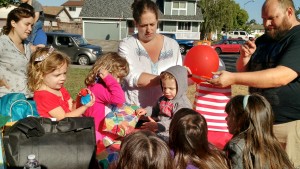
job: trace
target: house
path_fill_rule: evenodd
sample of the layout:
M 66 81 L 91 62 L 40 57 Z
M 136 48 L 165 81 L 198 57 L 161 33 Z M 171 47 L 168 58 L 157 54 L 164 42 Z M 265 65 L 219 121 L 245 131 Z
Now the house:
M 134 0 L 85 0 L 85 2 L 80 15 L 82 19 L 83 29 L 83 36 L 88 39 L 115 40 L 119 40 L 131 35 L 135 32 L 133 21 L 131 6 Z M 200 36 L 200 24 L 204 22 L 202 13 L 200 8 L 197 6 L 198 0 L 175 0 L 177 1 L 169 0 L 155 0 L 155 1 L 159 8 L 159 31 L 166 33 L 175 33 L 177 39 L 195 39 L 199 40 Z
M 52 21 L 66 22 L 70 22 L 72 21 L 72 17 L 71 16 L 65 8 L 61 6 L 43 6 L 43 9 L 45 17 L 45 21 L 50 21 L 54 22 Z
M 72 20 L 72 18 L 68 12 L 64 7 L 60 6 L 43 6 L 43 9 L 45 17 L 44 26 L 57 26 L 57 22 L 71 22 Z
M 81 18 L 79 16 L 83 6 L 84 2 L 84 0 L 70 0 L 68 1 L 61 5 L 61 6 L 65 7 L 65 8 L 68 12 L 73 20 L 74 21 L 80 22 L 81 20 Z
M 2 27 L 6 25 L 6 21 L 8 13 L 15 8 L 17 7 L 13 5 L 11 5 L 7 7 L 1 7 L 0 10 L 0 28 L 4 28 Z
M 262 36 L 260 35 L 264 34 L 265 30 L 263 25 L 257 24 L 252 24 L 249 26 L 251 30 L 251 33 L 257 37 Z

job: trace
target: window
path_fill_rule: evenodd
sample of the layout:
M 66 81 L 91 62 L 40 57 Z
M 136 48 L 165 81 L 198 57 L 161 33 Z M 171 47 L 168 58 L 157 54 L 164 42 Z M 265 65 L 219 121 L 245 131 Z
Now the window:
M 57 43 L 58 45 L 62 45 L 66 46 L 69 45 L 70 41 L 69 37 L 66 37 L 62 36 L 57 38 Z
M 76 7 L 69 7 L 69 11 L 76 11 Z
M 178 30 L 183 31 L 190 31 L 191 29 L 191 22 L 178 22 Z
M 175 2 L 177 1 L 173 2 L 173 9 L 181 10 L 185 10 L 186 8 L 186 2 L 181 2 L 179 1 Z
M 47 45 L 49 45 L 53 44 L 53 36 L 47 36 Z
M 187 2 L 183 1 L 174 1 L 172 4 L 172 15 L 180 15 L 185 14 L 186 16 L 187 12 Z
M 244 44 L 245 42 L 245 40 L 239 40 L 238 43 L 240 44 Z
M 244 32 L 240 32 L 240 35 L 246 35 L 246 33 Z
M 231 44 L 238 44 L 238 42 L 236 41 L 232 41 Z

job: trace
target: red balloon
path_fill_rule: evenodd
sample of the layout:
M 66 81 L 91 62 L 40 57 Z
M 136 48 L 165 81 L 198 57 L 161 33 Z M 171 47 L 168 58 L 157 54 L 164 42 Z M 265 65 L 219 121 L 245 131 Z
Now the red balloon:
M 203 82 L 208 79 L 211 79 L 213 75 L 212 72 L 216 72 L 218 70 L 219 64 L 219 58 L 217 53 L 211 46 L 203 45 L 197 45 L 190 49 L 188 53 L 186 55 L 184 61 L 184 65 L 188 67 L 191 71 L 192 72 L 192 76 L 191 78 L 194 82 L 199 83 Z

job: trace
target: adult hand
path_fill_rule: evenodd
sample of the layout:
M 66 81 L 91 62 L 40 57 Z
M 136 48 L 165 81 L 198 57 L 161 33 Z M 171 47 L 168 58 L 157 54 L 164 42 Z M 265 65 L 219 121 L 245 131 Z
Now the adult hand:
M 187 69 L 188 75 L 188 85 L 191 86 L 189 85 L 193 85 L 196 83 L 191 79 L 192 75 L 192 72 L 189 67 L 185 66 L 183 66 Z
M 255 42 L 254 39 L 252 40 L 248 40 L 250 41 L 244 42 L 246 43 L 242 45 L 240 49 L 240 57 L 237 59 L 236 66 L 237 71 L 242 72 L 246 71 L 246 66 L 248 63 L 253 53 L 255 52 L 256 48 Z
M 6 89 L 10 89 L 10 87 L 5 79 L 0 79 L 0 87 L 5 87 Z
M 219 87 L 223 88 L 234 84 L 235 81 L 234 80 L 233 73 L 226 71 L 221 71 L 217 72 L 213 72 L 214 75 L 218 75 L 214 77 L 217 77 L 212 79 L 211 79 L 207 81 L 209 83 L 217 87 Z
M 254 53 L 256 49 L 255 40 L 253 39 L 254 40 L 249 40 L 244 43 L 241 47 L 240 52 L 240 56 L 244 58 L 250 58 L 253 53 Z
M 187 69 L 188 75 L 192 75 L 192 72 L 189 67 L 185 66 L 183 66 Z

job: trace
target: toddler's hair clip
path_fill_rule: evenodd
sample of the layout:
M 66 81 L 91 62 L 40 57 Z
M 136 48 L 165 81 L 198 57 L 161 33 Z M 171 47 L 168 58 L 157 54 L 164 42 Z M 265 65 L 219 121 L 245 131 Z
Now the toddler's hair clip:
M 49 56 L 51 55 L 54 50 L 53 46 L 51 45 L 47 54 L 45 55 L 40 56 L 36 58 L 35 59 L 36 62 L 39 62 L 44 60 Z

